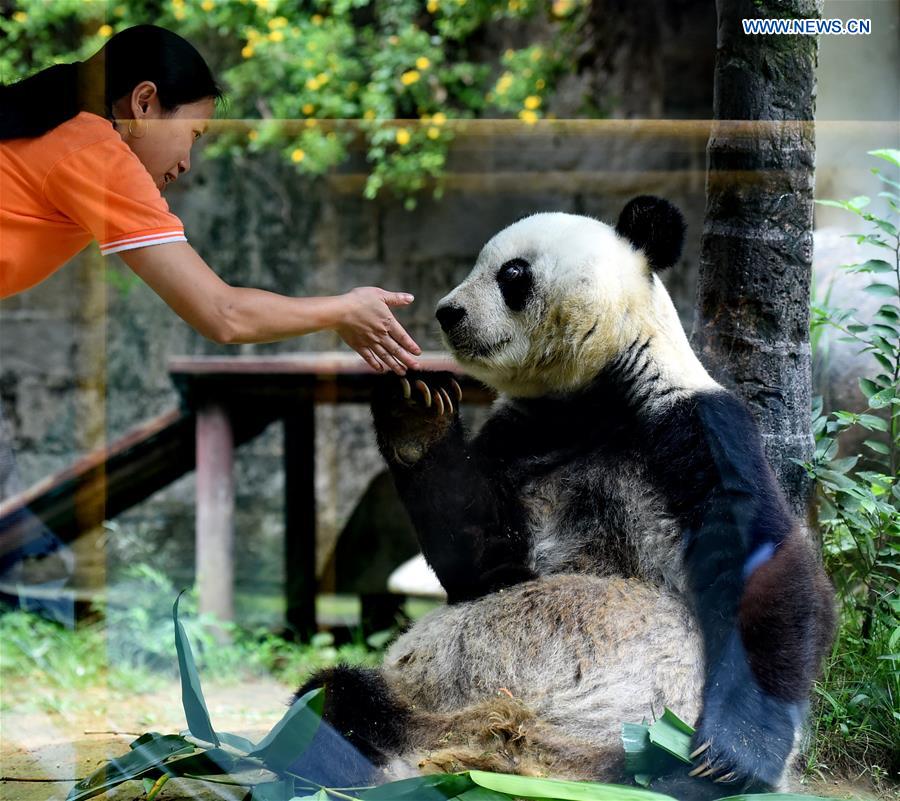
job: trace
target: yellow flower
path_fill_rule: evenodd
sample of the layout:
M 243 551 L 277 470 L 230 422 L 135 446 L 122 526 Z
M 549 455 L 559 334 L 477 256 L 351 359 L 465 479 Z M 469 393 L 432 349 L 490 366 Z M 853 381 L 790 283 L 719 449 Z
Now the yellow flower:
M 375 119 L 375 111 L 371 109 L 366 109 L 363 114 L 363 118 L 367 120 L 371 120 Z
M 530 110 L 523 110 L 519 112 L 518 117 L 523 121 L 528 124 L 533 124 L 537 122 L 538 116 L 534 111 Z
M 284 35 L 282 31 L 278 30 L 274 30 L 268 35 L 268 39 L 273 42 L 280 42 L 284 40 Z
M 315 107 L 312 103 L 307 103 L 302 106 L 302 112 L 308 116 L 314 113 Z
M 423 123 L 427 123 L 431 122 L 431 115 L 422 113 L 420 115 L 420 121 Z
M 105 37 L 109 37 L 113 34 L 113 29 L 110 25 L 104 24 L 99 28 L 97 32 L 100 36 Z
M 311 18 L 312 23 L 317 26 L 321 25 L 323 21 L 322 15 L 318 14 L 314 14 Z
M 309 78 L 305 83 L 306 87 L 312 91 L 317 91 L 320 87 L 319 81 L 315 78 Z
M 242 57 L 246 59 L 251 58 L 254 54 L 254 48 L 249 44 L 242 48 L 241 53 Z
M 292 162 L 296 163 L 300 163 L 305 157 L 305 153 L 301 148 L 296 148 L 291 154 L 291 158 Z
M 513 12 L 518 11 L 519 7 L 519 3 L 518 0 L 509 0 L 508 5 L 508 9 Z
M 329 81 L 329 75 L 324 72 L 320 72 L 316 77 L 320 85 L 323 85 Z
M 22 11 L 18 11 L 13 14 L 13 18 L 15 22 L 22 24 L 26 22 L 28 18 L 27 13 Z
M 257 140 L 259 136 L 259 135 L 258 131 L 254 130 L 250 130 L 247 135 L 248 139 L 252 142 Z
M 541 98 L 537 96 L 532 95 L 525 98 L 524 102 L 524 106 L 526 109 L 533 110 L 537 109 L 541 104 Z
M 505 94 L 513 83 L 513 77 L 511 73 L 505 72 L 500 77 L 497 82 L 495 89 L 498 94 Z
M 446 115 L 441 112 L 437 112 L 432 116 L 432 121 L 435 125 L 439 126 L 443 125 L 446 121 Z
M 539 47 L 535 47 L 530 53 L 529 57 L 532 62 L 536 62 L 540 60 L 543 55 L 543 50 Z
M 535 83 L 535 85 L 536 89 L 541 90 L 545 87 L 546 83 L 543 79 L 538 79 Z
M 571 0 L 555 0 L 552 4 L 552 12 L 554 16 L 559 17 L 565 16 L 571 12 L 573 4 L 572 4 Z
M 432 126 L 427 129 L 427 134 L 428 138 L 433 140 L 438 139 L 440 135 L 440 130 L 436 127 Z
M 254 28 L 249 28 L 247 31 L 248 43 L 251 43 L 261 38 L 262 34 Z
M 416 70 L 410 70 L 405 72 L 401 76 L 401 81 L 403 85 L 408 86 L 418 81 L 420 77 L 420 73 Z
M 201 4 L 202 10 L 209 12 L 214 9 L 215 3 L 211 0 L 204 0 Z
M 181 20 L 185 19 L 185 11 L 181 8 L 176 8 L 173 13 L 173 15 L 177 20 Z
M 402 146 L 406 145 L 410 140 L 410 133 L 405 129 L 401 128 L 396 130 L 395 134 L 395 138 L 398 144 Z
M 289 21 L 284 17 L 280 15 L 269 20 L 267 24 L 270 30 L 275 30 L 281 28 L 286 27 Z
M 417 58 L 415 63 L 418 70 L 425 70 L 429 68 L 431 63 L 427 57 L 422 56 Z
M 318 120 L 313 118 L 305 120 L 304 126 L 308 128 L 315 128 L 318 124 Z
M 428 0 L 426 8 L 429 13 L 434 14 L 439 10 L 439 4 L 438 0 Z

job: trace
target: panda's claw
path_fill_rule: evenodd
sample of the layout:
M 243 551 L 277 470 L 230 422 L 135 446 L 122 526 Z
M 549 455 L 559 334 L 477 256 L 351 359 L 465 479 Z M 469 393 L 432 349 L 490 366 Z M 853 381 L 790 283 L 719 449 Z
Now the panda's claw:
M 409 400 L 411 397 L 411 386 L 409 382 L 406 378 L 401 378 L 401 384 L 403 392 L 403 396 L 405 400 Z
M 692 752 L 689 756 L 690 759 L 693 760 L 709 748 L 711 744 L 712 740 L 708 740 Z
M 698 777 L 704 775 L 706 770 L 710 768 L 709 762 L 705 761 L 696 767 L 689 771 L 688 776 L 693 777 Z
M 729 772 L 712 780 L 716 783 L 729 783 L 734 779 L 736 775 L 734 771 Z
M 456 396 L 457 403 L 461 403 L 463 395 L 461 387 L 456 380 L 451 378 L 450 382 Z
M 443 416 L 445 410 L 445 406 L 442 393 L 439 387 L 434 391 L 433 396 L 434 402 L 437 409 L 438 416 Z
M 416 380 L 415 385 L 419 390 L 423 396 L 426 408 L 430 408 L 432 404 L 432 397 L 430 389 L 424 381 L 420 380 Z
M 450 415 L 454 414 L 454 408 L 449 394 L 446 389 L 442 387 L 438 390 L 443 399 L 445 405 Z

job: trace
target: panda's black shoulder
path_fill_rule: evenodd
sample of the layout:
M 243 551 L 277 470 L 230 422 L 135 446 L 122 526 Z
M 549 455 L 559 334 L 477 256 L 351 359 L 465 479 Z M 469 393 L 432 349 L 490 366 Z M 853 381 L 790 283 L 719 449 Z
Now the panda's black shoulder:
M 683 506 L 690 507 L 711 491 L 758 499 L 773 527 L 780 531 L 792 524 L 786 502 L 764 453 L 762 437 L 749 409 L 742 399 L 724 388 L 699 390 L 675 401 L 654 416 L 647 438 L 647 451 L 656 468 L 655 472 L 670 497 L 684 502 Z

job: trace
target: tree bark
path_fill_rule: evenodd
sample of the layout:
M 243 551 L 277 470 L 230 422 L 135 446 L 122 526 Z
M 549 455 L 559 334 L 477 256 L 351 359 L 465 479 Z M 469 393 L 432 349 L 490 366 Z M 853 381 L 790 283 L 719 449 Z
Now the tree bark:
M 718 32 L 714 95 L 714 122 L 708 146 L 707 207 L 701 246 L 696 320 L 692 343 L 713 374 L 745 398 L 762 432 L 766 453 L 794 511 L 805 519 L 810 509 L 811 485 L 803 469 L 790 460 L 811 458 L 814 445 L 810 427 L 811 359 L 808 333 L 813 221 L 815 72 L 818 44 L 816 36 L 744 34 L 741 20 L 747 18 L 819 18 L 820 5 L 812 0 L 717 0 Z

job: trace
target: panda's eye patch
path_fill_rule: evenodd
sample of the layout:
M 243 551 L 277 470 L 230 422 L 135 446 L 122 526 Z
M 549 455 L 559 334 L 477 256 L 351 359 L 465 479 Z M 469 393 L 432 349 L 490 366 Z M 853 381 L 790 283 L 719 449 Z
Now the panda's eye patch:
M 521 311 L 525 306 L 532 292 L 533 280 L 530 266 L 528 262 L 520 258 L 516 258 L 504 263 L 500 268 L 497 274 L 497 281 L 506 304 L 512 311 Z

